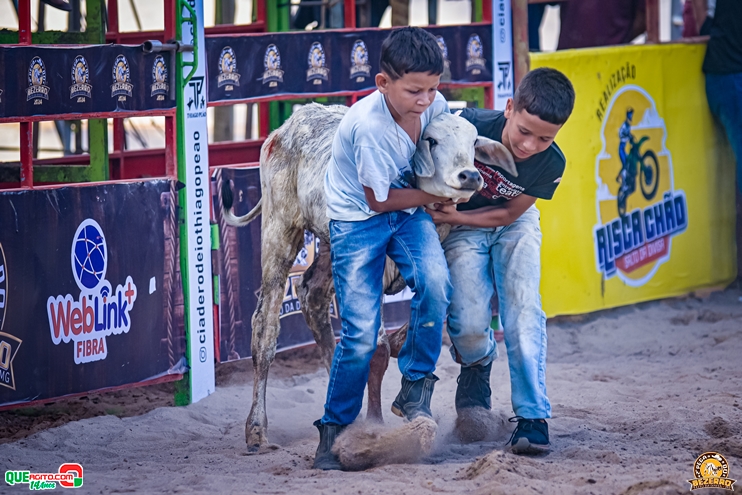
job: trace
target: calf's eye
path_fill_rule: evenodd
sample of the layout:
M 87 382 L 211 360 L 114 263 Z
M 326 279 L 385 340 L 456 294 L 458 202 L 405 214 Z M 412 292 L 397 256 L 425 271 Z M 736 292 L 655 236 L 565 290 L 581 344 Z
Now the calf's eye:
M 428 138 L 426 139 L 429 143 L 431 148 L 439 143 L 433 138 Z

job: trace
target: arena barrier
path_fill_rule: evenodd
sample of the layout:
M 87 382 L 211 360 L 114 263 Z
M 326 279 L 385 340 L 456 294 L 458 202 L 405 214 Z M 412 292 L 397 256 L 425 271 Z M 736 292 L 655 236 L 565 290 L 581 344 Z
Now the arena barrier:
M 532 56 L 532 68 L 547 66 L 563 71 L 573 82 L 576 92 L 576 109 L 556 139 L 567 158 L 567 168 L 554 200 L 537 202 L 542 214 L 543 248 L 542 298 L 547 316 L 583 313 L 645 301 L 686 294 L 701 288 L 727 285 L 736 278 L 734 160 L 721 132 L 715 126 L 706 101 L 704 77 L 701 70 L 706 44 L 666 44 L 564 51 Z M 633 192 L 628 186 L 623 194 L 617 178 L 623 166 L 619 154 L 619 131 L 626 120 L 628 108 L 634 109 L 630 128 L 637 144 L 627 158 L 636 171 Z
M 175 217 L 175 182 L 164 179 L 140 182 L 88 184 L 68 187 L 0 192 L 0 407 L 141 382 L 163 380 L 185 372 L 182 290 L 177 270 L 177 227 Z

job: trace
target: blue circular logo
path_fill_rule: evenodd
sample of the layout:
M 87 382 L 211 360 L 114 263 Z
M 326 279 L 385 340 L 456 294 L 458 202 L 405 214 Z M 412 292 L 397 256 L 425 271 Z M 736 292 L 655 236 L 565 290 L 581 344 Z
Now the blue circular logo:
M 71 256 L 73 273 L 80 290 L 93 290 L 104 280 L 107 268 L 107 253 L 105 237 L 101 228 L 98 223 L 91 219 L 87 219 L 80 224 L 74 237 Z

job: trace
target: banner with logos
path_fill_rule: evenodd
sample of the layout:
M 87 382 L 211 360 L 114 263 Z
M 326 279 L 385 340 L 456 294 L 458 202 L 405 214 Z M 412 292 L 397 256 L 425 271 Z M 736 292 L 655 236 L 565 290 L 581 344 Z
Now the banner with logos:
M 170 74 L 175 69 L 170 67 L 170 58 L 168 54 L 145 54 L 140 46 L 102 45 L 96 46 L 58 47 L 42 46 L 0 47 L 0 118 L 39 116 L 61 114 L 87 114 L 99 112 L 122 112 L 175 108 L 175 100 L 169 96 Z
M 169 180 L 9 192 L 0 192 L 0 374 L 0 407 L 17 403 L 45 399 L 138 382 L 173 372 L 183 372 L 177 366 L 184 351 L 182 324 L 175 317 L 179 288 L 173 272 L 174 256 L 166 256 L 166 246 L 176 228 L 173 214 L 174 200 Z
M 238 217 L 246 214 L 261 200 L 259 168 L 218 168 L 212 183 L 213 207 L 219 227 L 220 240 L 219 267 L 219 295 L 220 361 L 227 361 L 251 356 L 251 319 L 257 304 L 262 279 L 261 256 L 261 222 L 260 217 L 244 227 L 237 228 L 227 225 L 222 216 L 223 208 L 218 194 L 223 180 L 231 180 L 235 198 L 234 212 Z M 285 349 L 313 343 L 314 338 L 304 319 L 297 290 L 301 277 L 313 262 L 319 251 L 320 240 L 309 232 L 305 232 L 305 242 L 297 257 L 286 281 L 284 296 L 280 311 L 281 331 L 278 338 L 277 350 Z M 386 296 L 383 311 L 384 325 L 387 330 L 399 328 L 409 320 L 410 293 L 408 289 L 395 296 Z M 330 320 L 337 336 L 340 336 L 340 322 L 334 299 L 330 307 Z
M 701 67 L 705 51 L 705 44 L 669 44 L 562 51 L 548 54 L 532 54 L 532 67 L 553 67 L 568 75 L 576 90 L 575 110 L 555 139 L 567 158 L 567 168 L 553 200 L 536 202 L 542 213 L 543 248 L 542 257 L 542 290 L 545 312 L 550 315 L 582 313 L 687 293 L 700 288 L 726 285 L 736 277 L 734 160 L 709 111 Z
M 154 110 L 174 108 L 177 103 L 170 96 L 169 88 L 174 71 L 167 53 L 145 54 L 140 46 L 115 45 L 60 47 L 38 46 L 0 47 L 0 119 L 61 114 L 84 114 Z M 209 37 L 205 39 L 208 80 L 208 101 L 240 100 L 278 95 L 311 95 L 375 89 L 374 77 L 377 72 L 381 45 L 390 30 L 362 29 L 353 31 L 319 31 Z M 444 82 L 463 83 L 491 82 L 496 74 L 512 79 L 501 65 L 493 71 L 493 24 L 478 24 L 425 28 L 435 35 L 445 58 Z M 202 101 L 200 96 L 186 95 L 186 111 L 192 111 Z
M 390 30 L 361 29 L 352 31 L 328 31 L 277 33 L 241 36 L 219 36 L 206 38 L 208 55 L 209 101 L 238 100 L 288 94 L 297 95 L 369 90 L 375 88 L 375 76 L 379 71 L 380 47 Z M 445 69 L 441 81 L 460 83 L 488 82 L 493 80 L 492 41 L 492 24 L 473 24 L 464 26 L 426 27 L 436 37 L 445 59 Z

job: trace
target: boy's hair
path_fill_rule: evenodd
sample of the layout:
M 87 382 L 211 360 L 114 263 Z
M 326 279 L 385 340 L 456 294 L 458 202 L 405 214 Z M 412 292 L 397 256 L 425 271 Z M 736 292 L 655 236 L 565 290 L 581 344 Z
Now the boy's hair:
M 405 27 L 392 31 L 384 41 L 381 48 L 380 69 L 390 76 L 392 80 L 398 80 L 407 73 L 414 72 L 423 72 L 438 75 L 444 72 L 444 61 L 441 49 L 438 44 L 436 38 L 430 33 L 418 27 Z
M 557 70 L 550 68 L 538 68 L 528 73 L 521 81 L 514 95 L 514 108 L 515 112 L 525 109 L 528 113 L 536 116 L 549 123 L 560 125 L 565 123 L 573 110 L 575 97 L 574 89 L 568 78 Z

